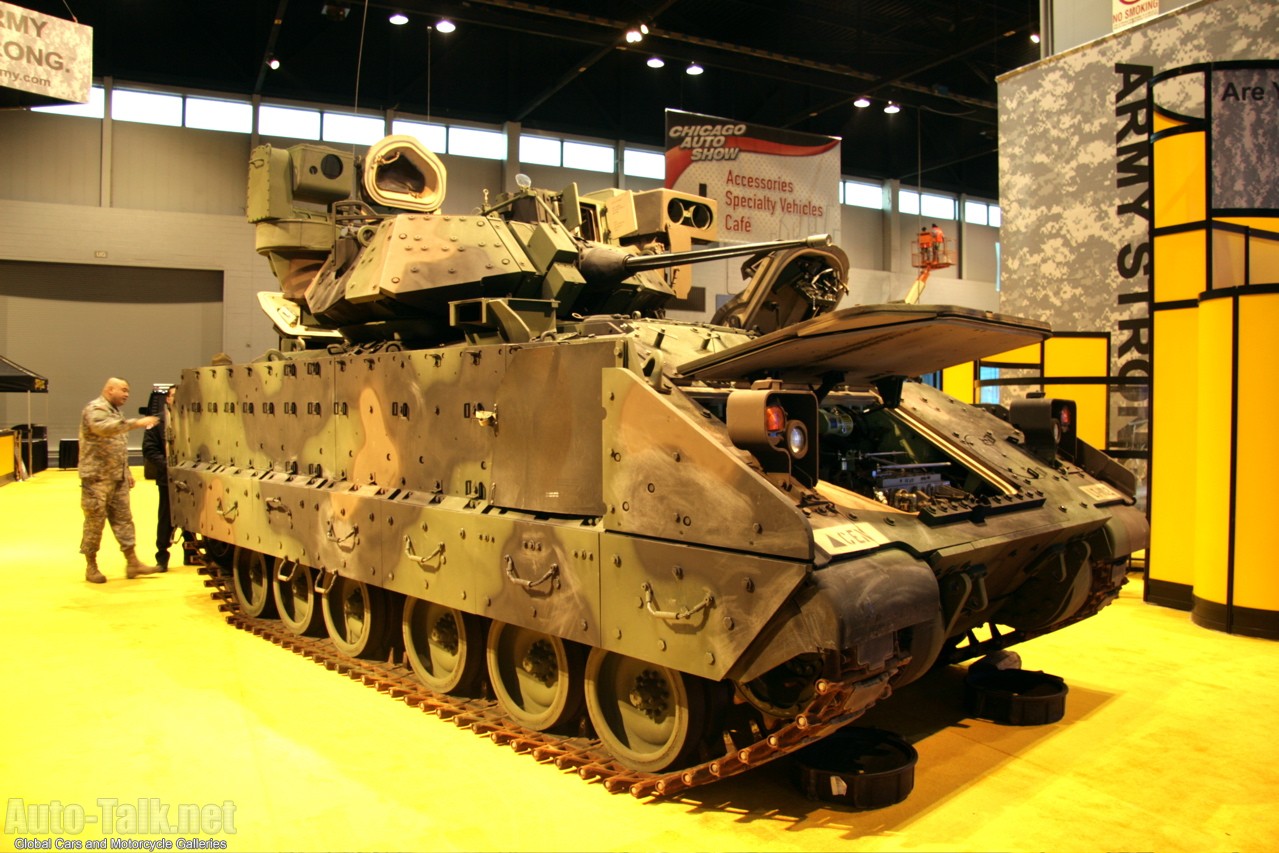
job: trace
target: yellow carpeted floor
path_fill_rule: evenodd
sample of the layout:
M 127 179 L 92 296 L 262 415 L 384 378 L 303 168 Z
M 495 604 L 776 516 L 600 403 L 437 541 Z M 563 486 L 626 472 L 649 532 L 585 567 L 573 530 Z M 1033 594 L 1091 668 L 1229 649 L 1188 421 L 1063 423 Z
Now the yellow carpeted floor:
M 0 618 L 4 627 L 5 688 L 0 778 L 7 811 L 2 849 L 14 849 L 27 840 L 81 843 L 106 838 L 162 843 L 196 836 L 152 834 L 144 813 L 137 833 L 128 833 L 138 800 L 176 824 L 180 807 L 202 806 L 222 830 L 197 836 L 236 851 L 297 850 L 668 850 L 1050 850 L 1271 851 L 1279 848 L 1279 644 L 1194 627 L 1185 613 L 1142 604 L 1139 578 L 1099 617 L 1018 647 L 1026 667 L 1062 675 L 1070 686 L 1065 719 L 1042 728 L 1009 727 L 963 717 L 960 669 L 937 671 L 873 711 L 870 722 L 902 732 L 920 751 L 914 791 L 904 803 L 874 812 L 853 812 L 803 798 L 785 760 L 665 802 L 617 795 L 437 719 L 226 624 L 193 568 L 128 581 L 109 533 L 100 561 L 109 583 L 87 585 L 77 548 L 81 520 L 75 471 L 50 471 L 0 489 Z M 142 555 L 151 555 L 156 488 L 139 473 L 133 503 Z M 39 834 L 39 808 L 46 805 L 85 825 Z

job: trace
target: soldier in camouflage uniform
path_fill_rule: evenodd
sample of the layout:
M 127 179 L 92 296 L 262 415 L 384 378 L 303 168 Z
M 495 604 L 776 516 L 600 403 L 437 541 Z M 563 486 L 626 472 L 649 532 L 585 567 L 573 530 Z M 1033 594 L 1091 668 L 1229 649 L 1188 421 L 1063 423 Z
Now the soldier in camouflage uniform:
M 79 435 L 80 452 L 78 469 L 81 480 L 81 501 L 84 518 L 81 552 L 86 556 L 86 581 L 105 584 L 106 579 L 97 568 L 96 559 L 105 522 L 109 521 L 113 532 L 126 558 L 126 572 L 129 579 L 155 572 L 157 567 L 141 564 L 135 553 L 135 532 L 131 514 L 129 491 L 135 483 L 128 466 L 127 431 L 136 428 L 149 428 L 158 424 L 158 417 L 125 418 L 120 408 L 129 398 L 129 384 L 121 378 L 110 378 L 106 383 L 101 395 L 83 409 Z

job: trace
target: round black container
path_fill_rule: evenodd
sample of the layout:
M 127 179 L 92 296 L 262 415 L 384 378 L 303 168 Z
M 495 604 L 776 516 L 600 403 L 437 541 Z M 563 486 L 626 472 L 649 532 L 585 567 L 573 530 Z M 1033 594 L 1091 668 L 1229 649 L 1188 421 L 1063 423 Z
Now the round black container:
M 1058 721 L 1064 716 L 1067 687 L 1063 679 L 1057 676 L 1039 671 L 983 669 L 979 671 L 970 670 L 965 680 L 965 707 L 971 716 L 1011 725 L 1042 725 Z
M 837 803 L 859 810 L 877 809 L 902 802 L 913 789 L 914 770 L 918 755 L 914 747 L 894 733 L 872 728 L 845 728 L 836 731 L 821 741 L 799 751 L 796 756 L 800 772 L 800 787 L 809 798 Z

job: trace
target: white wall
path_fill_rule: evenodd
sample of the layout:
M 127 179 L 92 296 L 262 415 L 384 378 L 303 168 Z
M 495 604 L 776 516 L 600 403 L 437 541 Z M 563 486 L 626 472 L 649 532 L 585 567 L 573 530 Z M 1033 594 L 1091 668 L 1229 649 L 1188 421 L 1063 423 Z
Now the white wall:
M 255 293 L 278 288 L 266 262 L 253 251 L 253 228 L 244 220 L 245 186 L 250 139 L 247 135 L 125 123 L 21 111 L 0 112 L 0 133 L 6 155 L 0 159 L 0 198 L 5 204 L 7 228 L 0 229 L 0 258 L 26 261 L 215 270 L 224 274 L 222 349 L 236 360 L 250 359 L 276 344 L 275 330 L 260 312 Z M 851 258 L 850 293 L 844 306 L 902 299 L 916 276 L 910 265 L 910 244 L 897 233 L 915 223 L 896 213 L 842 207 L 842 246 Z M 559 190 L 575 180 L 583 193 L 615 185 L 615 176 L 578 170 L 525 165 L 509 169 L 500 161 L 440 155 L 448 170 L 448 192 L 442 208 L 445 213 L 473 213 L 484 197 L 513 189 L 514 172 L 523 170 L 537 185 Z M 992 310 L 997 307 L 993 238 L 971 243 L 960 268 L 933 273 L 926 299 Z M 715 296 L 741 290 L 740 260 L 698 265 L 693 284 L 706 289 L 705 312 L 671 312 L 671 317 L 707 320 L 715 309 Z M 659 181 L 627 178 L 624 185 L 637 190 L 658 187 Z M 263 138 L 279 147 L 296 144 L 295 140 Z M 950 222 L 947 233 L 959 238 L 961 230 Z

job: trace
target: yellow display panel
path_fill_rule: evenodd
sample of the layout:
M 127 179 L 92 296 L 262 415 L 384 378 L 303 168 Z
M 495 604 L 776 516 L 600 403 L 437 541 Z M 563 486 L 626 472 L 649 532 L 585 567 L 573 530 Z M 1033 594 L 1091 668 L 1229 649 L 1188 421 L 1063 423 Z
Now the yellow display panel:
M 15 466 L 15 438 L 13 432 L 0 433 L 0 485 L 16 477 Z
M 996 366 L 1008 364 L 1033 364 L 1037 365 L 1041 363 L 1042 355 L 1042 344 L 1033 344 L 1001 353 L 982 359 L 982 363 L 988 366 Z
M 1251 233 L 1240 233 L 1216 228 L 1213 237 L 1214 286 L 1221 287 L 1279 283 L 1279 217 L 1220 217 L 1211 221 L 1253 228 Z
M 942 372 L 942 390 L 947 394 L 963 402 L 971 404 L 976 402 L 976 392 L 974 384 L 976 369 L 974 362 L 967 362 L 946 368 Z
M 1152 475 L 1149 501 L 1151 527 L 1149 573 L 1151 579 L 1191 586 L 1195 578 L 1195 556 L 1197 472 L 1194 460 L 1198 428 L 1195 402 L 1198 383 L 1198 308 L 1157 311 L 1152 318 L 1156 346 L 1153 352 L 1153 385 L 1151 395 L 1152 432 L 1150 454 Z
M 1239 296 L 1238 394 L 1236 427 L 1237 445 L 1234 586 L 1234 605 L 1279 612 L 1279 572 L 1275 571 L 1275 520 L 1273 510 L 1273 473 L 1279 469 L 1279 397 L 1275 390 L 1275 374 L 1279 364 L 1279 294 L 1245 294 Z
M 1154 224 L 1156 228 L 1205 220 L 1207 216 L 1206 207 L 1206 165 L 1205 134 L 1201 132 L 1186 132 L 1157 139 L 1153 142 L 1154 184 L 1155 188 L 1154 209 Z
M 1216 228 L 1211 231 L 1212 249 L 1212 260 L 1211 281 L 1213 289 L 1236 287 L 1247 285 L 1250 277 L 1249 238 L 1246 232 Z
M 1279 239 L 1262 239 L 1254 235 L 1249 242 L 1250 270 L 1250 283 L 1255 284 L 1279 283 Z
M 1248 227 L 1259 231 L 1266 232 L 1273 237 L 1279 238 L 1279 217 L 1273 216 L 1228 216 L 1214 217 L 1212 221 Z
M 1171 128 L 1185 126 L 1186 122 L 1178 120 L 1155 108 L 1153 112 L 1153 132 L 1158 133 L 1167 130 Z
M 1162 464 L 1151 462 L 1154 469 L 1153 482 L 1179 479 L 1186 470 L 1198 464 L 1196 487 L 1183 493 L 1180 498 L 1195 505 L 1193 529 L 1195 563 L 1194 594 L 1200 599 L 1225 605 L 1227 592 L 1232 426 L 1231 417 L 1232 405 L 1231 378 L 1233 374 L 1232 350 L 1235 331 L 1233 324 L 1233 300 L 1228 297 L 1203 301 L 1196 312 L 1199 318 L 1198 351 L 1198 396 L 1188 395 L 1197 411 L 1197 441 L 1186 449 L 1181 461 L 1162 459 Z M 1177 349 L 1182 339 L 1175 337 L 1165 337 L 1158 340 L 1171 341 L 1173 345 L 1156 346 L 1156 351 Z M 1161 383 L 1152 394 L 1154 399 L 1176 395 L 1176 388 L 1166 391 Z M 1156 418 L 1155 433 L 1163 429 L 1162 418 Z
M 1206 228 L 1192 231 L 1157 235 L 1154 239 L 1154 264 L 1155 274 L 1153 278 L 1154 298 L 1155 302 L 1164 302 L 1197 299 L 1201 293 L 1208 289 L 1207 270 L 1207 244 L 1208 236 Z
M 1104 449 L 1107 445 L 1107 430 L 1109 395 L 1106 385 L 1058 384 L 1051 381 L 1053 377 L 1107 377 L 1109 372 L 1109 341 L 1107 337 L 1054 337 L 1044 342 L 1044 383 L 1047 396 L 1070 399 L 1076 401 L 1078 420 L 1076 431 L 1078 436 L 1094 447 Z

